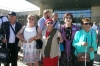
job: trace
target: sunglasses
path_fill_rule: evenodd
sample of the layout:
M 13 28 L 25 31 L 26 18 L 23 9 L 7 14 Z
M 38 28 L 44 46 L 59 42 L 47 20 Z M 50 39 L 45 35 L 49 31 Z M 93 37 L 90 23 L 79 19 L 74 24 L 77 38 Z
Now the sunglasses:
M 66 17 L 66 19 L 73 19 L 70 17 Z
M 47 24 L 54 24 L 52 22 L 48 22 Z
M 30 18 L 28 19 L 34 21 L 34 19 Z
M 93 23 L 82 23 L 85 25 L 91 25 Z

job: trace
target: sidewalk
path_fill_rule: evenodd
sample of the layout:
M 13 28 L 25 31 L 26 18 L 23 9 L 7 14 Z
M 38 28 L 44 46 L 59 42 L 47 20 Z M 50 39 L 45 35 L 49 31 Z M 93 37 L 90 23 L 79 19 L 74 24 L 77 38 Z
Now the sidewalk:
M 95 53 L 94 65 L 95 66 L 100 66 L 100 45 L 98 47 L 98 51 L 96 55 Z
M 100 66 L 100 60 L 99 62 L 100 58 L 100 47 L 99 45 L 97 54 L 95 54 L 94 65 L 95 66 Z M 21 61 L 18 61 L 18 66 L 28 66 L 26 64 Z M 5 66 L 3 64 L 0 66 Z

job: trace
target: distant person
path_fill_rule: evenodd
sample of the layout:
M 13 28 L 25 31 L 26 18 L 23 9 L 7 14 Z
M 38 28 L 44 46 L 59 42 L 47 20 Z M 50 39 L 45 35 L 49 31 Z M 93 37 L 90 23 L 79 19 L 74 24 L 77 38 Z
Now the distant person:
M 97 23 L 95 22 L 93 22 L 93 24 L 91 28 L 92 29 L 96 32 L 96 31 L 98 28 Z
M 93 26 L 91 27 L 92 31 L 94 31 L 96 33 L 97 37 L 97 44 L 98 44 L 99 41 L 100 43 L 99 37 L 100 29 L 98 25 L 97 27 L 97 22 L 93 22 Z M 95 54 L 97 54 L 97 51 L 95 51 Z M 99 45 L 97 45 L 97 46 L 98 46 Z
M 49 10 L 45 10 L 43 13 L 43 17 L 39 19 L 38 24 L 38 25 L 41 30 L 41 31 L 45 29 L 45 23 L 46 19 L 50 18 L 50 16 L 51 12 Z
M 57 13 L 53 13 L 52 15 L 52 19 L 54 22 L 53 23 L 53 27 L 59 29 L 60 31 L 60 22 L 58 20 L 58 14 Z
M 8 18 L 6 16 L 2 16 L 2 14 L 0 14 L 0 26 L 1 28 L 1 24 L 4 22 L 8 21 Z

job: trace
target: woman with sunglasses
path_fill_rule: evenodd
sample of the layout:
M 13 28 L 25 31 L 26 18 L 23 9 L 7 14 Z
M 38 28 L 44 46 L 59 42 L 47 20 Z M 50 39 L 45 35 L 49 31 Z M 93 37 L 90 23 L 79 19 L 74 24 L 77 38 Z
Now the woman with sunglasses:
M 39 39 L 41 37 L 36 36 L 39 35 L 40 31 L 39 33 L 39 27 L 37 31 L 36 29 L 36 24 L 35 26 L 36 22 L 35 24 L 36 19 L 35 15 L 31 14 L 29 14 L 27 18 L 27 25 L 22 27 L 22 29 L 18 32 L 16 36 L 18 36 L 16 37 L 23 41 L 23 60 L 26 64 L 27 63 L 28 66 L 32 66 L 32 63 L 34 63 L 34 66 L 39 66 L 38 62 L 40 59 L 39 55 L 40 57 L 39 52 L 39 51 L 40 50 L 36 49 L 36 39 Z M 38 30 L 38 34 L 37 33 Z
M 61 52 L 61 55 L 64 57 L 65 61 L 62 61 L 62 63 L 61 64 L 64 63 L 64 65 L 66 65 L 66 66 L 68 65 L 69 66 L 75 65 L 75 63 L 74 63 L 74 48 L 72 47 L 72 41 L 73 41 L 74 35 L 76 31 L 78 31 L 79 30 L 79 27 L 77 26 L 72 24 L 72 21 L 73 21 L 73 15 L 71 13 L 66 13 L 64 14 L 64 22 L 66 23 L 64 25 L 61 26 L 61 30 L 60 30 L 62 34 L 62 37 L 63 37 L 64 41 L 63 43 L 65 47 L 64 53 L 65 52 L 64 54 L 66 54 L 66 56 L 65 57 L 63 56 L 63 52 Z M 62 58 L 63 59 L 63 58 Z M 67 61 L 66 61 L 67 60 Z M 67 65 L 66 65 L 67 64 Z
M 98 50 L 97 49 L 96 38 L 96 33 L 94 32 L 90 29 L 92 24 L 90 19 L 89 18 L 86 18 L 82 19 L 82 24 L 81 22 L 82 26 L 82 30 L 77 31 L 75 34 L 75 36 L 73 42 L 73 47 L 75 47 L 75 56 L 77 57 L 77 61 L 76 66 L 93 66 L 94 55 L 94 51 Z M 85 59 L 86 58 L 88 59 Z
M 45 22 L 45 24 L 47 27 L 48 28 L 42 31 L 42 37 L 43 45 L 42 50 L 43 62 L 43 66 L 58 66 L 58 58 L 59 46 L 58 42 L 63 42 L 63 41 L 60 31 L 54 28 L 53 27 L 53 20 L 51 19 L 47 19 Z M 59 37 L 59 41 L 58 39 Z

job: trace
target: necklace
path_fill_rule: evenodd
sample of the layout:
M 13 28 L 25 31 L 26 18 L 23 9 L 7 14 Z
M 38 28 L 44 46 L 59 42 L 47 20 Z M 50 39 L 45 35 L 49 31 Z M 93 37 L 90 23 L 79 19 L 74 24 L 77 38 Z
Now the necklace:
M 66 38 L 66 39 L 71 40 L 72 32 L 72 28 L 70 27 L 66 27 L 64 30 Z

